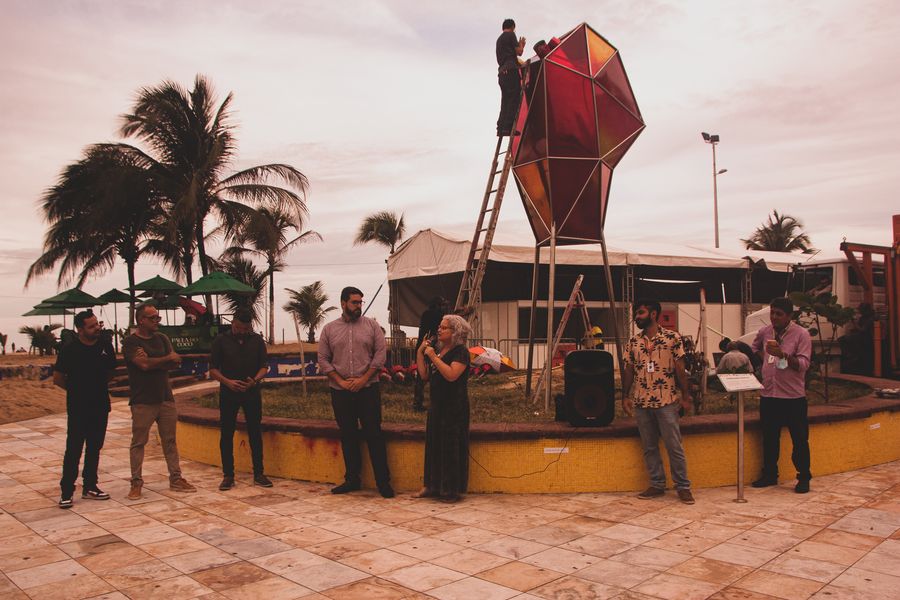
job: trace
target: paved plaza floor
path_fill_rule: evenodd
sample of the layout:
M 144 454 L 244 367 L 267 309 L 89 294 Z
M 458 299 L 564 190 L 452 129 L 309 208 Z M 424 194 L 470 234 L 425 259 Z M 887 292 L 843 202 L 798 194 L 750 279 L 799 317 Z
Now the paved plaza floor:
M 127 405 L 116 403 L 101 460 L 101 487 L 113 497 L 108 501 L 82 500 L 77 491 L 74 508 L 65 512 L 56 506 L 65 432 L 64 414 L 0 426 L 0 595 L 3 599 L 106 598 L 352 599 L 435 598 L 465 600 L 615 598 L 717 599 L 900 598 L 900 462 L 814 479 L 809 495 L 794 494 L 791 484 L 747 492 L 748 504 L 734 504 L 735 488 L 698 489 L 694 506 L 681 505 L 672 493 L 646 502 L 631 494 L 593 493 L 554 495 L 472 495 L 456 506 L 414 499 L 406 493 L 387 501 L 371 491 L 333 497 L 326 485 L 276 479 L 272 490 L 250 486 L 250 476 L 240 475 L 237 488 L 227 492 L 216 491 L 222 474 L 215 468 L 189 461 L 182 462 L 185 477 L 200 488 L 194 495 L 170 492 L 158 443 L 148 446 L 143 500 L 128 502 L 130 420 Z

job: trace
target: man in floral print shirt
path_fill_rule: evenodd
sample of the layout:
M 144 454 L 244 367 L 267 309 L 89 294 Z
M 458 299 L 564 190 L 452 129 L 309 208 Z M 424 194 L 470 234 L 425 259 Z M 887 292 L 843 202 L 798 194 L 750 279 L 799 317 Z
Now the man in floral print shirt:
M 625 348 L 623 376 L 623 410 L 627 415 L 635 414 L 643 449 L 644 460 L 650 477 L 650 487 L 637 496 L 643 500 L 665 495 L 666 477 L 659 447 L 659 439 L 663 439 L 669 457 L 671 474 L 679 499 L 686 504 L 694 504 L 689 481 L 679 425 L 679 403 L 687 412 L 691 406 L 685 367 L 685 354 L 680 334 L 658 326 L 658 319 L 661 309 L 659 302 L 647 300 L 634 303 L 634 322 L 642 331 L 630 339 Z

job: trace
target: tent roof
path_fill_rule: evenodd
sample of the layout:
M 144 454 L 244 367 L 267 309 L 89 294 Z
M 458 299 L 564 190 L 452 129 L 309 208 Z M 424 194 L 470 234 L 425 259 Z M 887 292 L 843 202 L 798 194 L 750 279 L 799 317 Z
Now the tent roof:
M 809 255 L 772 252 L 742 251 L 736 252 L 693 245 L 645 242 L 638 248 L 624 249 L 609 247 L 609 259 L 612 266 L 639 265 L 656 266 L 746 269 L 753 263 L 763 262 L 769 270 L 787 272 L 794 264 L 805 262 L 812 264 Z M 460 239 L 433 229 L 424 229 L 405 241 L 388 260 L 389 279 L 393 280 L 460 272 L 464 270 L 471 241 Z M 578 265 L 597 265 L 603 262 L 599 243 L 573 247 L 557 247 L 557 264 Z M 498 262 L 533 264 L 535 247 L 498 244 L 492 246 L 490 260 Z M 549 251 L 541 250 L 541 263 L 549 263 Z M 828 259 L 820 258 L 815 263 L 840 261 L 840 258 Z

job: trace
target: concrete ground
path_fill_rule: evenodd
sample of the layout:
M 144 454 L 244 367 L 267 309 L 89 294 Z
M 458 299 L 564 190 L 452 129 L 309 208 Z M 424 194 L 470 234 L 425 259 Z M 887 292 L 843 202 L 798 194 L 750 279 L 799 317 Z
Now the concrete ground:
M 456 506 L 402 496 L 388 501 L 370 491 L 332 497 L 325 485 L 277 479 L 274 489 L 254 488 L 245 474 L 231 492 L 216 491 L 221 475 L 216 468 L 183 460 L 185 477 L 200 488 L 194 495 L 170 492 L 158 443 L 147 447 L 144 499 L 128 502 L 130 420 L 127 405 L 118 402 L 113 409 L 101 462 L 101 487 L 113 496 L 109 501 L 82 500 L 76 492 L 74 509 L 62 511 L 56 505 L 65 433 L 64 414 L 0 425 L 0 598 L 19 598 L 215 598 L 276 600 L 298 598 L 574 599 L 579 598 L 755 599 L 776 598 L 878 599 L 900 598 L 900 462 L 814 479 L 809 495 L 794 494 L 791 483 L 761 490 L 747 489 L 748 504 L 733 503 L 735 488 L 696 489 L 697 505 L 683 506 L 671 492 L 659 500 L 641 501 L 632 494 L 588 493 L 560 495 L 472 495 Z

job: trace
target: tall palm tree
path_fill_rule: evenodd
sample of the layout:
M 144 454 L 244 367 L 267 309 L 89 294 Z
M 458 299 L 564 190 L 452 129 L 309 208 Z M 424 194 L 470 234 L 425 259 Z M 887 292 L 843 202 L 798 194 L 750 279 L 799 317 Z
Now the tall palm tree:
M 98 276 L 108 272 L 119 257 L 126 265 L 129 289 L 135 285 L 135 264 L 144 252 L 158 253 L 153 244 L 157 244 L 156 235 L 162 229 L 164 218 L 161 212 L 162 201 L 146 174 L 147 163 L 138 155 L 120 152 L 116 148 L 105 145 L 94 145 L 86 150 L 83 159 L 64 168 L 57 184 L 46 192 L 42 199 L 42 210 L 50 226 L 45 235 L 42 254 L 28 269 L 25 283 L 26 287 L 36 278 L 59 266 L 58 285 L 65 285 L 74 281 L 79 288 L 89 276 Z M 135 297 L 132 289 L 129 322 L 133 323 Z
M 405 233 L 405 225 L 403 216 L 390 211 L 379 211 L 366 217 L 361 224 L 353 245 L 359 245 L 369 243 L 375 243 L 387 247 L 391 256 L 394 252 L 396 245 L 403 237 Z M 399 339 L 400 332 L 396 314 L 393 288 L 389 281 L 388 288 L 388 308 L 391 337 L 395 342 Z
M 394 253 L 396 244 L 402 239 L 405 233 L 405 225 L 402 213 L 398 218 L 396 213 L 388 211 L 379 211 L 366 217 L 361 224 L 353 245 L 359 245 L 367 243 L 375 243 L 389 248 L 390 255 Z
M 335 306 L 324 307 L 328 301 L 328 297 L 324 290 L 324 286 L 320 280 L 296 290 L 285 288 L 291 300 L 283 306 L 284 310 L 295 315 L 299 323 L 308 330 L 308 343 L 315 343 L 315 331 L 326 317 L 328 311 L 337 310 Z
M 170 242 L 181 249 L 182 270 L 188 283 L 193 281 L 193 261 L 196 252 L 202 274 L 207 275 L 209 262 L 206 250 L 206 229 L 210 219 L 218 219 L 228 234 L 252 214 L 252 207 L 266 206 L 277 208 L 300 219 L 306 214 L 305 195 L 309 185 L 306 176 L 290 165 L 275 163 L 251 167 L 227 175 L 237 150 L 229 109 L 232 99 L 231 93 L 217 107 L 211 83 L 203 76 L 197 74 L 192 90 L 188 91 L 174 81 L 164 81 L 161 85 L 141 89 L 131 112 L 122 116 L 121 135 L 139 140 L 149 148 L 147 152 L 129 144 L 115 144 L 121 151 L 138 156 L 149 163 L 148 171 L 156 188 L 166 200 L 169 219 Z
M 751 250 L 786 252 L 799 250 L 804 253 L 810 253 L 815 252 L 808 235 L 802 231 L 803 225 L 798 218 L 785 214 L 780 214 L 774 209 L 772 214 L 768 218 L 768 222 L 758 227 L 748 239 L 740 239 L 746 249 Z
M 245 222 L 238 227 L 233 237 L 233 245 L 225 251 L 224 256 L 236 256 L 251 254 L 262 257 L 266 262 L 267 268 L 265 273 L 268 278 L 269 294 L 269 321 L 268 340 L 270 344 L 274 344 L 274 273 L 282 270 L 285 265 L 284 259 L 292 247 L 299 244 L 323 240 L 316 231 L 306 231 L 289 239 L 293 233 L 298 233 L 303 225 L 303 220 L 276 207 L 260 207 Z
M 239 308 L 248 308 L 252 313 L 254 322 L 260 322 L 260 303 L 263 297 L 266 285 L 267 273 L 257 268 L 250 260 L 240 256 L 233 256 L 218 260 L 217 266 L 229 275 L 256 290 L 255 294 L 235 294 L 227 293 L 222 296 L 227 307 L 232 313 Z

